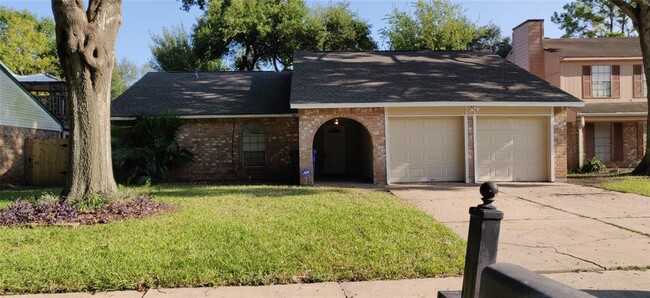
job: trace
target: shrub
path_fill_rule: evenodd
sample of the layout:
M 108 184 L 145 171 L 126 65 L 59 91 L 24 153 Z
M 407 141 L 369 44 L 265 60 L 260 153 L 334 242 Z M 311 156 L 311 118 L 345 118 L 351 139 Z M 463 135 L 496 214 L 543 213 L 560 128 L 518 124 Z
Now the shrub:
M 601 173 L 606 171 L 606 167 L 604 163 L 599 159 L 597 157 L 593 157 L 592 159 L 586 161 L 584 165 L 580 168 L 580 171 L 584 173 Z
M 185 163 L 195 161 L 194 155 L 186 149 L 180 147 L 178 140 L 178 134 L 182 125 L 182 121 L 178 116 L 169 114 L 158 116 L 141 115 L 136 117 L 135 121 L 131 126 L 114 127 L 113 132 L 113 163 L 117 182 L 129 184 L 145 184 L 148 180 L 154 183 L 165 181 L 170 169 Z

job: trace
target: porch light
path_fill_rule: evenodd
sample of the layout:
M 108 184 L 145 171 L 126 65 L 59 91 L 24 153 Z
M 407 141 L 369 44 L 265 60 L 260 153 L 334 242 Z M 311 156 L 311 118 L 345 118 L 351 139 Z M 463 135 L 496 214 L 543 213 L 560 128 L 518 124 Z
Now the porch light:
M 334 122 L 335 125 L 339 125 L 339 120 L 337 119 L 335 119 Z

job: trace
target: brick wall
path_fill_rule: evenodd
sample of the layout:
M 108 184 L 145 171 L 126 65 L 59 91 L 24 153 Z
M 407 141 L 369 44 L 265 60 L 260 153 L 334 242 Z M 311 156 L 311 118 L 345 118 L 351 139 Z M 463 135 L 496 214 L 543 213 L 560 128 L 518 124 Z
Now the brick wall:
M 34 129 L 4 126 L 0 126 L 0 187 L 6 184 L 22 185 L 26 183 L 26 169 L 27 155 L 26 148 L 27 140 L 32 139 L 37 139 L 60 138 L 60 132 Z
M 248 181 L 261 182 L 297 183 L 298 169 L 296 162 L 292 162 L 291 154 L 297 155 L 298 145 L 298 117 L 281 117 L 277 118 L 248 118 L 214 119 L 185 119 L 179 135 L 179 143 L 194 154 L 198 161 L 186 165 L 172 172 L 169 179 L 173 181 L 194 182 L 244 182 Z M 244 167 L 242 163 L 241 142 L 242 130 L 248 124 L 258 124 L 264 128 L 266 136 L 266 166 L 260 167 Z
M 567 108 L 554 108 L 554 122 L 555 162 L 555 177 L 557 181 L 561 181 L 567 179 L 568 152 L 567 147 L 568 134 L 567 119 Z
M 335 118 L 345 118 L 355 120 L 364 126 L 369 132 L 372 138 L 373 156 L 373 179 L 375 184 L 386 184 L 386 159 L 385 136 L 385 117 L 383 108 L 343 108 L 339 109 L 307 109 L 299 111 L 299 141 L 300 169 L 307 168 L 312 169 L 313 162 L 312 153 L 314 136 L 320 127 L 326 122 Z M 301 184 L 309 185 L 313 184 L 313 175 L 306 178 L 301 178 Z
M 579 134 L 579 122 L 575 122 L 567 123 L 567 166 L 568 170 L 573 172 L 578 170 L 579 166 L 579 146 L 578 142 Z

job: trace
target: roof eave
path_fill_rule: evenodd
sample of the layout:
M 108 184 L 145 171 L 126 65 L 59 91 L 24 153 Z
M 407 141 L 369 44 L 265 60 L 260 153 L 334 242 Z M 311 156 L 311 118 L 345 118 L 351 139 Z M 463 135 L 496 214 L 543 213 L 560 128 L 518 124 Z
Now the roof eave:
M 585 102 L 501 102 L 497 101 L 489 102 L 475 102 L 471 101 L 461 102 L 439 101 L 432 101 L 430 102 L 380 102 L 358 103 L 291 103 L 291 109 L 308 109 L 331 108 L 365 108 L 398 107 L 446 107 L 463 106 L 486 107 L 494 106 L 503 107 L 585 107 Z

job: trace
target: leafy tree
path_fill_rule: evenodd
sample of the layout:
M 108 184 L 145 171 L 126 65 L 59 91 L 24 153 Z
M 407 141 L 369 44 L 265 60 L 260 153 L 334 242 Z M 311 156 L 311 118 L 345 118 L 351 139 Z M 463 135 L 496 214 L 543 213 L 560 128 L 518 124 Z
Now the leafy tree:
M 153 43 L 151 47 L 153 58 L 150 62 L 152 68 L 158 71 L 213 71 L 222 70 L 221 60 L 217 59 L 204 59 L 195 53 L 190 35 L 186 31 L 182 24 L 178 26 L 173 26 L 169 29 L 163 28 L 162 35 L 151 35 Z
M 478 29 L 476 37 L 469 43 L 469 50 L 489 52 L 495 53 L 504 58 L 508 55 L 512 48 L 511 40 L 510 37 L 503 37 L 500 29 L 495 23 L 489 23 L 489 24 Z
M 144 115 L 138 116 L 132 125 L 114 128 L 114 145 L 113 158 L 116 176 L 119 181 L 125 183 L 134 183 L 143 184 L 148 178 L 153 182 L 163 182 L 167 177 L 170 169 L 185 163 L 195 161 L 194 155 L 186 149 L 181 148 L 178 142 L 178 134 L 182 125 L 182 121 L 177 115 L 168 114 L 159 116 L 152 116 Z
M 115 42 L 121 22 L 121 0 L 93 0 L 89 2 L 89 7 L 85 9 L 85 1 L 69 0 L 52 0 L 51 3 L 55 21 L 57 50 L 67 83 L 68 91 L 68 101 L 71 110 L 70 129 L 71 144 L 67 180 L 61 196 L 84 201 L 99 195 L 109 195 L 117 192 L 117 188 L 113 175 L 110 138 L 110 97 L 112 72 L 115 59 Z
M 630 36 L 634 30 L 630 23 L 630 18 L 612 2 L 607 0 L 578 0 L 564 5 L 561 13 L 555 12 L 550 20 L 566 32 L 562 37 L 584 37 L 588 38 L 603 37 Z
M 56 51 L 55 28 L 54 22 L 49 18 L 38 18 L 27 10 L 19 11 L 0 6 L 0 58 L 15 74 L 24 75 L 45 72 L 61 77 L 62 72 L 58 60 Z
M 121 60 L 115 62 L 115 65 L 112 72 L 111 87 L 111 100 L 115 99 L 130 87 L 141 75 L 140 71 L 137 65 L 131 61 L 123 57 Z
M 413 14 L 396 8 L 387 17 L 389 27 L 383 29 L 379 32 L 388 42 L 391 49 L 396 50 L 465 50 L 478 34 L 478 27 L 465 16 L 461 5 L 452 3 L 446 0 L 418 0 L 414 5 L 415 10 Z
M 351 11 L 347 2 L 342 2 L 335 5 L 319 6 L 310 11 L 302 0 L 215 0 L 206 4 L 204 16 L 199 19 L 198 25 L 194 28 L 193 43 L 195 52 L 200 56 L 215 59 L 232 56 L 237 70 L 254 70 L 266 66 L 272 66 L 277 71 L 291 67 L 294 52 L 298 50 L 369 50 L 376 49 L 376 43 L 371 39 L 370 25 Z M 188 1 L 184 4 L 201 5 L 195 1 Z
M 639 38 L 643 60 L 643 67 L 646 74 L 650 74 L 650 2 L 646 0 L 610 0 L 611 3 L 615 5 L 630 18 L 634 27 L 639 34 Z M 646 144 L 645 156 L 633 171 L 633 174 L 650 176 L 650 142 L 649 140 Z M 647 137 L 646 139 L 650 140 L 650 113 L 648 115 L 646 123 Z M 648 89 L 650 89 L 650 80 L 646 81 Z M 647 96 L 647 100 L 650 105 L 650 92 Z
M 301 35 L 302 22 L 308 10 L 302 0 L 216 0 L 208 2 L 204 16 L 199 19 L 194 31 L 194 44 L 196 52 L 206 56 L 211 59 L 218 59 L 230 53 L 236 55 L 236 68 L 240 70 L 254 70 L 261 63 L 273 63 L 278 68 L 276 62 L 290 61 L 288 54 L 291 48 L 297 45 L 296 39 Z
M 336 51 L 354 51 L 373 50 L 377 49 L 377 45 L 371 36 L 371 25 L 367 21 L 361 20 L 357 14 L 351 11 L 349 2 L 340 2 L 334 5 L 322 6 L 317 6 L 309 13 L 306 23 L 308 40 L 302 45 L 301 50 Z

